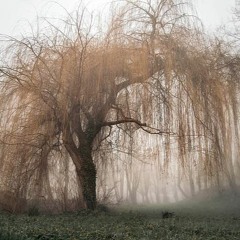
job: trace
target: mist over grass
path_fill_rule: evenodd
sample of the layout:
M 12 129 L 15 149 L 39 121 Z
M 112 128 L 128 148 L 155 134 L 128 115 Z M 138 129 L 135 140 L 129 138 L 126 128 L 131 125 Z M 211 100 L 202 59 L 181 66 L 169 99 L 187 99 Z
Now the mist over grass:
M 225 191 L 219 194 L 213 193 L 207 195 L 199 194 L 191 198 L 180 201 L 175 203 L 155 204 L 148 204 L 150 205 L 144 204 L 136 205 L 126 204 L 119 207 L 117 211 L 130 212 L 137 212 L 151 216 L 160 217 L 162 212 L 166 211 L 173 212 L 175 217 L 180 217 L 184 216 L 193 217 L 212 217 L 235 218 L 240 218 L 240 193 L 238 192 L 234 193 L 230 191 Z
M 76 213 L 66 213 L 58 215 L 43 215 L 37 216 L 0 214 L 0 239 L 19 239 L 17 240 L 26 239 L 67 239 L 71 240 L 78 239 L 146 239 L 210 239 L 240 239 L 240 231 L 239 227 L 240 221 L 240 215 L 239 196 L 235 196 L 231 193 L 225 191 L 221 196 L 217 196 L 210 198 L 201 199 L 196 197 L 192 199 L 182 201 L 177 203 L 145 205 L 124 205 L 107 208 L 99 208 L 95 211 L 83 210 Z M 166 211 L 175 213 L 171 216 L 164 219 L 162 213 Z

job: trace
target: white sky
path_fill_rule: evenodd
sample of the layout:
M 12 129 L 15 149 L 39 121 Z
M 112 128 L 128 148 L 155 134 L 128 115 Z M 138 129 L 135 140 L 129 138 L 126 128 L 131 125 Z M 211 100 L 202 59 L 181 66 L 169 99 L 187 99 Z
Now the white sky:
M 52 15 L 56 16 L 63 15 L 61 8 L 56 6 L 51 0 L 0 0 L 1 4 L 0 13 L 0 34 L 16 35 L 23 31 L 24 28 L 26 28 L 27 22 L 33 23 L 36 18 L 37 13 L 40 16 Z M 234 7 L 236 1 L 240 0 L 193 0 L 197 9 L 199 16 L 203 21 L 204 25 L 210 30 L 214 29 L 219 25 L 228 21 L 231 20 L 231 12 Z M 65 7 L 68 11 L 72 11 L 79 1 L 76 0 L 54 0 L 58 3 Z M 104 6 L 105 6 L 108 0 L 84 0 L 84 2 L 89 3 L 90 7 L 99 9 Z

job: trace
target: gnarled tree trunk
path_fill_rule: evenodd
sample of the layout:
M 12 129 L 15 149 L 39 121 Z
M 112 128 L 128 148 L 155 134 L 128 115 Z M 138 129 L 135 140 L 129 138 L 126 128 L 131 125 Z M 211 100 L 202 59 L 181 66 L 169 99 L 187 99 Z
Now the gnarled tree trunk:
M 85 208 L 88 209 L 94 210 L 96 207 L 96 167 L 93 161 L 91 144 L 88 144 L 85 140 L 81 141 L 84 142 L 81 146 L 77 147 L 76 146 L 72 140 L 70 136 L 70 139 L 68 134 L 67 138 L 64 139 L 64 143 L 65 147 L 69 154 L 75 166 L 76 170 L 77 178 L 78 178 L 80 191 L 83 198 L 83 203 Z
M 81 166 L 80 168 L 76 167 L 77 176 L 81 187 L 83 199 L 85 206 L 85 208 L 93 210 L 96 208 L 96 168 L 92 158 L 91 153 L 86 154 L 88 155 L 84 154 L 84 157 L 81 153 L 80 156 Z

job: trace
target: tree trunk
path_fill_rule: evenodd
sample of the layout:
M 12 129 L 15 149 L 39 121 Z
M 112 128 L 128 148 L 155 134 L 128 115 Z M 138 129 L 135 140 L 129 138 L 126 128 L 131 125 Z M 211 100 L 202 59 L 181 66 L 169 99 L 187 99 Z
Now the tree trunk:
M 96 173 L 97 173 L 95 164 L 94 164 L 91 153 L 91 147 L 90 147 L 86 145 L 78 149 L 72 144 L 65 144 L 65 146 L 75 166 L 76 170 L 76 172 L 79 184 L 80 191 L 83 198 L 83 202 L 84 208 L 88 209 L 93 210 L 96 208 Z
M 95 165 L 93 162 L 92 157 L 85 157 L 80 159 L 82 163 L 80 168 L 78 168 L 76 167 L 77 176 L 81 185 L 82 194 L 84 203 L 86 209 L 94 210 L 96 207 L 96 170 Z
M 64 207 L 64 211 L 67 212 L 68 210 L 69 203 L 68 205 L 69 199 L 68 195 L 69 193 L 69 158 L 68 154 L 65 153 L 65 158 L 63 163 L 64 171 L 64 188 L 63 195 Z

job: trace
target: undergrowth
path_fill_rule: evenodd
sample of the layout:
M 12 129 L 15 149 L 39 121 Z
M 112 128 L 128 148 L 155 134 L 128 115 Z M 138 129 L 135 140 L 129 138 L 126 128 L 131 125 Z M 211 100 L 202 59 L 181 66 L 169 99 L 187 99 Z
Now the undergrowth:
M 236 210 L 234 215 L 230 213 L 225 214 L 224 211 L 213 214 L 209 214 L 209 209 L 212 209 L 213 203 L 209 202 L 197 203 L 183 202 L 176 205 L 154 206 L 129 206 L 111 210 L 83 211 L 78 212 L 52 216 L 43 215 L 37 216 L 0 214 L 0 239 L 9 240 L 33 240 L 37 239 L 44 240 L 75 240 L 82 239 L 80 240 L 127 239 L 145 240 L 150 239 L 170 239 L 175 240 L 198 239 L 206 240 L 240 239 L 240 212 Z M 222 203 L 215 201 L 215 205 L 219 209 Z M 173 213 L 175 214 L 168 214 L 168 218 L 162 217 L 166 212 Z

